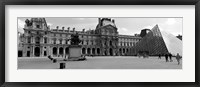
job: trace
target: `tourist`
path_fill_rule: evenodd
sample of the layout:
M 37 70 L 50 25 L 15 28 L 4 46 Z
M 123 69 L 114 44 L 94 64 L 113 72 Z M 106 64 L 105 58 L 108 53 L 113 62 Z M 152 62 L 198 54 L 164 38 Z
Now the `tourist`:
M 181 57 L 179 54 L 179 52 L 178 54 L 177 52 L 176 59 L 178 63 L 179 66 Z
M 167 63 L 168 61 L 168 54 L 165 54 L 165 57 Z
M 53 60 L 53 57 L 52 59 L 50 54 L 48 57 L 50 60 Z
M 158 57 L 158 59 L 161 59 L 161 54 L 159 54 Z
M 173 62 L 172 58 L 172 54 L 170 52 L 169 54 L 170 62 Z

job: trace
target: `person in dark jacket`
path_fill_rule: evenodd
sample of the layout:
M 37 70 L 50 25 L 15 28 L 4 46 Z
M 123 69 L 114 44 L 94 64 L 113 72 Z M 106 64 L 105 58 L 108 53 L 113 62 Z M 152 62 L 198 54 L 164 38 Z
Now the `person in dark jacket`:
M 176 59 L 178 63 L 178 65 L 180 65 L 181 55 L 180 57 L 179 53 L 178 54 L 177 52 Z
M 50 54 L 48 57 L 50 60 L 54 60 L 53 59 Z
M 169 56 L 170 62 L 173 62 L 172 58 L 172 54 L 170 52 Z
M 168 61 L 168 54 L 165 54 L 165 57 L 167 63 Z

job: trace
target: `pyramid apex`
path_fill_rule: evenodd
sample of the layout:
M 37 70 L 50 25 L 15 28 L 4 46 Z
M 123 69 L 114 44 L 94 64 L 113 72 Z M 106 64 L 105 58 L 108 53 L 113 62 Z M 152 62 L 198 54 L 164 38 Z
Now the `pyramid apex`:
M 158 24 L 154 25 L 158 27 Z
M 159 28 L 157 23 L 152 29 L 156 29 Z

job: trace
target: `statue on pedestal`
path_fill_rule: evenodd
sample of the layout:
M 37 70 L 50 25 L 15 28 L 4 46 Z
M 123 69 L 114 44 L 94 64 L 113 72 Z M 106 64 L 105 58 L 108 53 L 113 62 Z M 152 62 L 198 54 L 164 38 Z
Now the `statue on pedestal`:
M 77 34 L 72 34 L 71 37 L 70 41 L 71 39 L 71 45 L 69 47 L 69 53 L 68 60 L 76 61 L 81 60 L 85 60 L 86 58 L 82 55 L 81 50 L 82 46 L 78 44 L 82 41 L 79 39 L 79 36 L 77 32 L 75 33 Z
M 77 34 L 72 34 L 71 37 L 71 45 L 80 45 L 78 44 L 82 41 L 79 39 L 79 36 L 77 32 L 75 33 Z

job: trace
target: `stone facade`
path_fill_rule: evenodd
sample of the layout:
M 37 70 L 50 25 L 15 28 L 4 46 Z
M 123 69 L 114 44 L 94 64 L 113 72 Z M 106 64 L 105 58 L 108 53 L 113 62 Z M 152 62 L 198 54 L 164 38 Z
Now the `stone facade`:
M 22 56 L 25 57 L 45 57 L 49 55 L 53 57 L 62 57 L 69 54 L 69 50 L 71 35 L 72 34 L 78 33 L 82 43 L 78 44 L 82 46 L 81 54 L 91 56 L 123 56 L 128 55 L 126 56 L 131 56 L 136 54 L 134 49 L 137 42 L 140 41 L 141 37 L 136 35 L 135 36 L 127 35 L 119 35 L 118 32 L 118 28 L 116 27 L 114 19 L 106 18 L 99 18 L 98 23 L 96 29 L 92 30 L 87 30 L 86 32 L 84 28 L 82 31 L 76 31 L 74 27 L 72 30 L 69 26 L 66 30 L 63 26 L 61 29 L 57 26 L 56 29 L 50 29 L 47 25 L 45 18 L 31 18 L 29 21 L 28 18 L 25 22 L 24 31 L 23 37 L 19 37 L 19 42 L 22 42 L 20 47 L 18 45 L 18 50 L 22 52 Z M 23 49 L 21 49 L 22 46 Z

